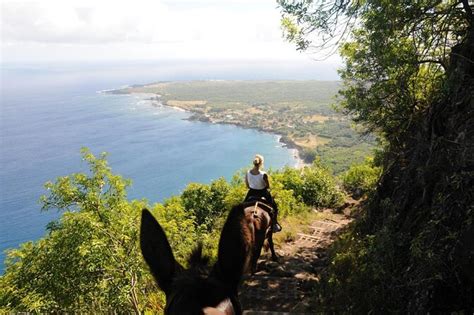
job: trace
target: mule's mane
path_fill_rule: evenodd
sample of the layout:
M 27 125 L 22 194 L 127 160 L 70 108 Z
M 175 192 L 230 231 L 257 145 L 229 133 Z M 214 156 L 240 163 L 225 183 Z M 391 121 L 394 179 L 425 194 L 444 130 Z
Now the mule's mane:
M 198 244 L 193 250 L 189 256 L 187 261 L 190 268 L 205 268 L 209 266 L 209 262 L 210 260 L 209 256 L 203 254 L 202 252 L 203 246 L 202 242 L 199 242 Z
M 187 260 L 189 268 L 185 269 L 174 278 L 173 285 L 173 293 L 170 298 L 170 302 L 173 306 L 173 310 L 178 314 L 196 314 L 188 311 L 192 308 L 203 307 L 214 307 L 225 301 L 229 301 L 234 291 L 229 288 L 215 276 L 209 264 L 210 259 L 207 255 L 203 255 L 203 248 L 202 243 L 198 243 L 189 256 Z M 237 300 L 234 299 L 232 303 Z
M 189 268 L 179 275 L 176 282 L 180 288 L 186 287 L 197 289 L 196 291 L 202 291 L 205 286 L 202 280 L 207 279 L 210 281 L 214 281 L 218 278 L 229 285 L 227 288 L 232 288 L 231 291 L 236 291 L 243 274 L 249 271 L 253 245 L 253 227 L 252 223 L 253 217 L 246 214 L 246 209 L 253 203 L 242 203 L 233 207 L 230 212 L 222 230 L 221 237 L 219 244 L 219 253 L 218 262 L 213 266 L 212 271 L 209 265 L 210 259 L 207 255 L 203 255 L 203 244 L 199 242 L 187 259 Z

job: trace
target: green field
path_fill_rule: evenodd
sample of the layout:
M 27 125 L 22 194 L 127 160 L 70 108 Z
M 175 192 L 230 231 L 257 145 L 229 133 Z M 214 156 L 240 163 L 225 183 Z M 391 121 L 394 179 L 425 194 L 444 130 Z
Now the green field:
M 253 128 L 282 135 L 282 140 L 290 146 L 298 149 L 302 158 L 308 163 L 319 157 L 322 162 L 330 166 L 337 174 L 345 170 L 352 164 L 361 162 L 365 156 L 370 155 L 375 144 L 373 137 L 361 137 L 353 128 L 349 119 L 332 108 L 337 102 L 336 96 L 341 83 L 337 81 L 182 81 L 180 82 L 160 82 L 117 90 L 112 93 L 154 93 L 153 99 L 166 105 L 178 107 L 193 112 L 191 119 L 216 123 L 233 124 L 248 128 Z

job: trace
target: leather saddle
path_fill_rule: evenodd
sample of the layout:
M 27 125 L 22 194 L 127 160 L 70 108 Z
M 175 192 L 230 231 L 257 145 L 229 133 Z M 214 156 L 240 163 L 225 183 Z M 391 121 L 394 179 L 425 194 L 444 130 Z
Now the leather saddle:
M 245 207 L 254 206 L 256 205 L 260 207 L 271 215 L 273 215 L 274 211 L 273 207 L 271 206 L 267 200 L 263 197 L 260 197 L 252 196 L 247 199 L 244 202 Z

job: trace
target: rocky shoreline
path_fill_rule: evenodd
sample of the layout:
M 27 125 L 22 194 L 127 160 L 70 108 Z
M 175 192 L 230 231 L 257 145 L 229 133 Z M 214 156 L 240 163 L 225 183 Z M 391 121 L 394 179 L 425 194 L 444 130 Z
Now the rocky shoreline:
M 190 116 L 184 120 L 195 121 L 214 124 L 227 124 L 247 129 L 251 129 L 269 133 L 279 136 L 279 142 L 285 147 L 290 150 L 293 150 L 296 161 L 295 168 L 301 168 L 310 165 L 302 156 L 302 152 L 303 148 L 298 145 L 291 139 L 285 135 L 281 135 L 271 129 L 243 123 L 243 122 L 235 120 L 231 121 L 213 119 L 213 117 L 203 112 L 175 104 L 171 105 L 161 99 L 161 95 L 157 94 L 152 94 L 147 100 L 151 101 L 154 106 L 162 105 L 174 109 L 191 113 L 191 116 Z M 133 94 L 135 93 L 125 92 L 119 89 L 120 90 L 115 90 L 107 91 L 107 93 L 114 94 Z
M 280 81 L 198 80 L 196 81 L 160 81 L 147 84 L 124 87 L 107 93 L 141 95 L 157 106 L 165 106 L 188 112 L 187 119 L 205 123 L 226 124 L 248 129 L 252 129 L 277 135 L 281 145 L 295 153 L 295 157 L 299 160 L 298 165 L 308 165 L 318 158 L 337 174 L 347 170 L 351 165 L 363 162 L 365 157 L 373 154 L 372 150 L 376 144 L 375 137 L 361 137 L 349 118 L 335 111 L 331 106 L 340 87 L 340 81 Z
M 194 111 L 191 109 L 185 109 L 181 107 L 173 106 L 169 105 L 165 102 L 161 102 L 162 105 L 168 107 L 177 108 L 193 114 L 189 117 L 185 119 L 191 121 L 196 121 L 214 124 L 224 124 L 231 125 L 246 129 L 251 129 L 259 131 L 264 132 L 270 133 L 279 136 L 279 142 L 283 144 L 281 145 L 286 148 L 294 151 L 294 156 L 297 162 L 295 168 L 302 168 L 311 165 L 311 163 L 308 163 L 302 156 L 302 152 L 303 148 L 295 143 L 293 140 L 286 136 L 278 134 L 278 133 L 271 129 L 248 125 L 239 121 L 226 121 L 222 120 L 216 121 L 210 116 L 202 113 L 198 111 Z

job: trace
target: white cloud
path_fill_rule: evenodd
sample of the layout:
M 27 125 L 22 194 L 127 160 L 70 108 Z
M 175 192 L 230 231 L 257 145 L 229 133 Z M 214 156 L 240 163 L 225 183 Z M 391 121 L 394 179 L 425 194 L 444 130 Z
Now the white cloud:
M 1 17 L 2 51 L 4 61 L 30 60 L 105 59 L 155 59 L 159 58 L 208 59 L 253 59 L 306 58 L 295 51 L 294 46 L 283 41 L 279 21 L 280 17 L 274 0 L 136 0 L 132 1 L 52 0 L 31 1 L 27 2 L 7 0 L 2 3 Z
M 22 2 L 10 2 L 2 4 L 2 38 L 7 43 L 30 42 L 47 43 L 98 44 L 127 41 L 150 42 L 159 34 L 165 34 L 164 29 L 167 17 L 171 15 L 165 6 L 156 1 L 137 1 L 132 5 L 122 2 L 99 1 L 95 3 L 89 2 L 62 1 Z

